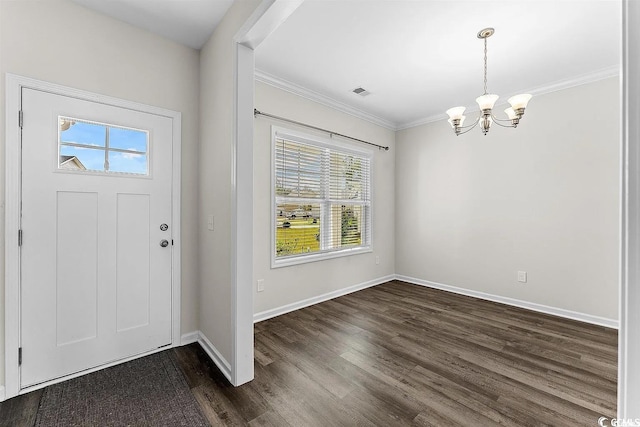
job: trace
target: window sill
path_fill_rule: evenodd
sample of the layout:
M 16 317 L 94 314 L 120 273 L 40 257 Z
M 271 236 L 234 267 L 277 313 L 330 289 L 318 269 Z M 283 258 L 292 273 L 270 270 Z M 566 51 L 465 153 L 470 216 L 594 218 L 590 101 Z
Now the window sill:
M 366 247 L 361 247 L 336 251 L 289 257 L 290 258 L 275 259 L 275 257 L 272 258 L 271 267 L 272 269 L 286 267 L 320 261 L 348 256 L 373 252 L 371 245 Z

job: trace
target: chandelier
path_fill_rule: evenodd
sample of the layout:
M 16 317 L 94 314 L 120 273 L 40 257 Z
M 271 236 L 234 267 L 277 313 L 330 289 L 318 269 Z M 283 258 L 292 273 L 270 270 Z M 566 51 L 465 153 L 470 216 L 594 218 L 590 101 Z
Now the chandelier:
M 492 110 L 499 96 L 494 94 L 489 94 L 487 90 L 487 39 L 494 34 L 495 30 L 492 28 L 486 28 L 478 32 L 477 37 L 484 40 L 484 94 L 476 99 L 480 109 L 479 116 L 472 125 L 462 126 L 466 117 L 463 115 L 465 110 L 465 106 L 453 107 L 446 111 L 449 116 L 449 121 L 456 135 L 464 134 L 480 124 L 480 129 L 485 136 L 488 133 L 493 122 L 502 127 L 511 127 L 516 128 L 520 120 L 524 114 L 525 109 L 532 95 L 528 94 L 522 94 L 516 95 L 508 99 L 508 103 L 512 106 L 504 110 L 508 119 L 500 119 L 494 116 Z

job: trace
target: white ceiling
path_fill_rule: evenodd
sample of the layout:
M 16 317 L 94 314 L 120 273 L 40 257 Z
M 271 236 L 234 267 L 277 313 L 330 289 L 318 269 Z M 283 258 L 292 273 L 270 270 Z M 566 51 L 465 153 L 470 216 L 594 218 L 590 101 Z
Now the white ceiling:
M 179 43 L 199 50 L 208 39 L 234 0 L 71 0 L 86 7 L 175 41 Z
M 546 90 L 615 74 L 620 63 L 621 0 L 305 0 L 299 8 L 256 49 L 256 66 L 258 78 L 392 128 L 400 128 L 443 117 L 446 109 L 460 104 L 474 109 L 475 98 L 483 93 L 483 42 L 475 36 L 481 28 L 492 27 L 497 31 L 488 41 L 488 91 L 501 95 L 498 105 L 514 94 L 524 92 L 538 94 Z M 234 0 L 72 0 L 77 3 L 197 49 L 205 43 Z M 360 86 L 372 93 L 366 97 L 357 96 L 350 91 Z M 535 96 L 529 107 L 535 108 Z
M 508 96 L 525 91 L 539 93 L 549 87 L 575 80 L 584 81 L 592 75 L 615 75 L 620 62 L 621 8 L 618 0 L 586 0 L 428 1 L 378 0 L 354 1 L 306 0 L 287 20 L 256 49 L 256 67 L 266 80 L 274 80 L 287 86 L 311 91 L 374 116 L 391 127 L 402 128 L 408 125 L 443 117 L 446 109 L 459 105 L 473 107 L 477 96 L 483 94 L 483 41 L 477 38 L 478 30 L 491 26 L 497 31 L 488 41 L 488 92 L 501 95 L 499 102 L 505 102 Z M 364 98 L 350 92 L 357 87 L 364 87 L 372 94 Z M 535 96 L 529 106 L 535 109 Z

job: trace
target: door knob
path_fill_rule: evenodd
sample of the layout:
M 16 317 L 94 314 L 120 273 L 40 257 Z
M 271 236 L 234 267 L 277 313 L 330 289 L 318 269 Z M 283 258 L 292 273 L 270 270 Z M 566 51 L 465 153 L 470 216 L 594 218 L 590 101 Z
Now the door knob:
M 160 246 L 163 247 L 167 247 L 169 244 L 168 240 L 167 240 L 164 239 L 160 241 Z

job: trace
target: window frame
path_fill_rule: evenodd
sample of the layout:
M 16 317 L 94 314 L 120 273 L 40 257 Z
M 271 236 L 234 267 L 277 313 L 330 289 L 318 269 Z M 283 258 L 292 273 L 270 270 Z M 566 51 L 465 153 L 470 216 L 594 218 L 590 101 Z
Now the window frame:
M 271 175 L 270 184 L 271 212 L 269 217 L 271 233 L 270 245 L 271 259 L 271 268 L 277 268 L 360 254 L 373 252 L 373 226 L 374 222 L 373 211 L 373 168 L 374 158 L 373 151 L 341 141 L 339 143 L 331 139 L 317 135 L 302 132 L 276 126 L 271 126 Z M 276 194 L 276 143 L 277 139 L 284 139 L 338 152 L 344 154 L 351 154 L 367 158 L 369 162 L 368 191 L 368 201 L 361 205 L 367 207 L 367 216 L 365 220 L 369 222 L 367 241 L 359 246 L 326 251 L 297 254 L 284 257 L 277 257 L 276 250 L 277 207 Z M 326 227 L 330 226 L 325 219 L 331 217 L 328 212 L 321 220 L 321 239 L 326 238 Z M 323 205 L 332 199 L 327 197 L 316 199 L 311 203 Z M 300 199 L 301 203 L 311 201 L 307 199 Z

